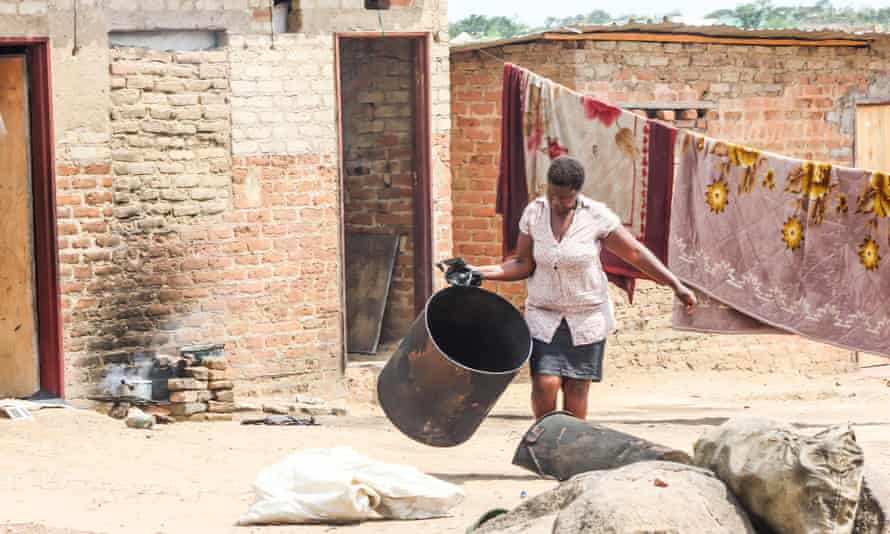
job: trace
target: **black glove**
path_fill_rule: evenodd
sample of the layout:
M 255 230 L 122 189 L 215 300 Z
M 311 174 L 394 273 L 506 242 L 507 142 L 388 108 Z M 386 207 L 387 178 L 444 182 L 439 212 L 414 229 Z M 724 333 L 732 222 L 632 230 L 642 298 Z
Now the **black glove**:
M 437 267 L 445 273 L 446 280 L 450 285 L 468 287 L 479 287 L 482 283 L 482 276 L 480 272 L 470 268 L 462 258 L 451 258 L 438 263 Z

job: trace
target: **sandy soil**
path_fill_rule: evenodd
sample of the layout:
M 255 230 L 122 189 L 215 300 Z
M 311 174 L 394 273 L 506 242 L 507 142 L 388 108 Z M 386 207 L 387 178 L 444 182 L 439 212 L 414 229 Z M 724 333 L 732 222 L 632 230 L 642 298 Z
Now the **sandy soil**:
M 519 438 L 532 422 L 528 410 L 528 385 L 514 385 L 503 397 L 488 420 L 468 443 L 453 449 L 435 449 L 416 444 L 396 431 L 373 405 L 351 405 L 348 417 L 324 418 L 322 427 L 243 427 L 236 423 L 179 423 L 151 431 L 127 429 L 122 422 L 87 410 L 41 410 L 33 422 L 0 421 L 0 534 L 169 533 L 222 532 L 286 534 L 342 531 L 349 534 L 415 532 L 421 527 L 426 533 L 461 532 L 484 512 L 495 507 L 512 507 L 520 502 L 523 489 L 532 495 L 553 487 L 553 482 L 541 480 L 509 464 Z M 675 374 L 623 375 L 592 389 L 592 418 L 627 432 L 690 451 L 694 441 L 704 430 L 737 415 L 767 416 L 804 425 L 808 429 L 834 423 L 854 423 L 868 463 L 890 472 L 890 375 L 885 368 L 834 378 L 729 374 Z M 347 526 L 238 527 L 234 524 L 252 500 L 250 485 L 259 470 L 298 449 L 347 445 L 368 456 L 385 461 L 409 464 L 464 487 L 468 497 L 450 518 L 421 522 L 376 522 Z

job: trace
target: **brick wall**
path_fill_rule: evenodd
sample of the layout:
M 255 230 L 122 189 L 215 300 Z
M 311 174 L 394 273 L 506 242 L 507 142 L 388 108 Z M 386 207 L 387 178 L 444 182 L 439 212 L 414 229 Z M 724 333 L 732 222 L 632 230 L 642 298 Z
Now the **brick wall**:
M 277 378 L 273 387 L 300 390 L 329 388 L 339 371 L 339 295 L 337 254 L 336 159 L 329 155 L 235 157 L 230 156 L 229 59 L 227 51 L 170 54 L 138 49 L 113 49 L 111 56 L 111 164 L 59 165 L 59 191 L 62 271 L 67 353 L 73 394 L 80 393 L 99 377 L 105 364 L 122 361 L 141 350 L 168 351 L 192 342 L 225 342 L 238 379 L 249 389 L 262 390 L 270 378 Z
M 400 340 L 407 332 L 414 318 L 413 215 L 414 117 L 413 102 L 413 65 L 412 42 L 404 39 L 346 39 L 341 42 L 341 85 L 343 109 L 342 119 L 344 152 L 345 214 L 347 231 L 368 231 L 401 234 L 399 253 L 385 312 L 381 340 L 385 342 Z
M 127 359 L 137 351 L 166 350 L 191 341 L 225 341 L 240 392 L 311 391 L 322 396 L 338 395 L 342 376 L 342 261 L 339 175 L 334 32 L 381 30 L 379 12 L 364 9 L 363 0 L 303 1 L 303 26 L 270 38 L 269 2 L 262 0 L 209 0 L 201 2 L 79 2 L 76 41 L 71 3 L 40 0 L 0 1 L 0 36 L 49 36 L 52 61 L 66 394 L 71 398 L 90 394 L 105 365 Z M 446 0 L 416 0 L 382 13 L 384 30 L 432 33 L 434 248 L 437 259 L 451 255 L 449 74 Z M 225 30 L 219 49 L 198 54 L 109 49 L 109 32 Z
M 693 44 L 577 41 L 564 43 L 541 42 L 492 48 L 485 52 L 452 52 L 452 147 L 455 253 L 479 265 L 501 261 L 500 219 L 494 212 L 500 143 L 500 106 L 503 60 L 517 63 L 575 89 L 618 104 L 637 107 L 686 102 L 709 102 L 717 106 L 711 111 L 660 114 L 665 119 L 676 119 L 679 126 L 697 128 L 708 134 L 794 156 L 829 160 L 844 164 L 852 164 L 854 97 L 890 97 L 890 67 L 885 61 L 887 47 L 883 42 L 870 49 L 815 47 L 757 47 Z M 632 307 L 618 291 L 613 291 L 622 328 L 609 341 L 608 358 L 612 367 L 782 370 L 834 372 L 848 368 L 853 360 L 851 353 L 791 336 L 712 336 L 673 331 L 670 327 L 671 291 L 642 282 Z M 491 284 L 498 291 L 520 307 L 524 299 L 524 284 Z

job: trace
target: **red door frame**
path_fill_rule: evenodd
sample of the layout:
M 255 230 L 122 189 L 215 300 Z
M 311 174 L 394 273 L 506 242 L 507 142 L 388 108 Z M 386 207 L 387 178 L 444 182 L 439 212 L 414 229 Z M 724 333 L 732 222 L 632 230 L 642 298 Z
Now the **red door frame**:
M 340 177 L 340 191 L 345 191 L 343 159 L 343 126 L 341 104 L 341 41 L 345 39 L 357 39 L 406 38 L 412 40 L 415 73 L 413 114 L 415 118 L 414 139 L 414 211 L 412 235 L 414 247 L 414 295 L 415 311 L 418 315 L 424 308 L 433 291 L 432 213 L 433 209 L 432 194 L 432 165 L 431 161 L 432 147 L 431 129 L 432 115 L 430 80 L 431 50 L 431 34 L 427 32 L 395 32 L 382 35 L 378 32 L 335 33 L 335 65 Z M 345 195 L 341 193 L 341 214 L 345 209 Z M 341 243 L 345 243 L 345 223 L 341 229 Z M 345 310 L 345 290 L 342 302 Z
M 24 48 L 28 73 L 31 141 L 31 175 L 33 195 L 34 240 L 38 325 L 38 344 L 41 390 L 58 397 L 64 397 L 63 355 L 56 213 L 56 193 L 54 155 L 51 79 L 49 39 L 44 37 L 28 38 L 0 38 L 0 48 Z

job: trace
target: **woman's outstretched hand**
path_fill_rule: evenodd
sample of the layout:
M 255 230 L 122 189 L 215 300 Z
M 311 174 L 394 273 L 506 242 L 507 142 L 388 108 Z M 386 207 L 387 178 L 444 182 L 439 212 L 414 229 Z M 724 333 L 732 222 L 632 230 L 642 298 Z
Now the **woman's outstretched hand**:
M 675 291 L 676 297 L 685 305 L 687 314 L 691 314 L 693 313 L 698 302 L 694 292 L 685 286 L 680 284 Z

